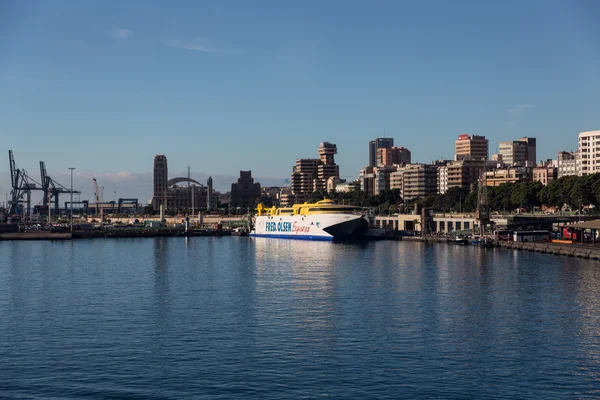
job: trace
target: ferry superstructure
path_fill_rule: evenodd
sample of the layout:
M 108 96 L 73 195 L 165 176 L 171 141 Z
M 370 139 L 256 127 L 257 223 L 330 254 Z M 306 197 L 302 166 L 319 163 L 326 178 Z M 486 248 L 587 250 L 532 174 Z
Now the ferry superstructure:
M 261 203 L 257 208 L 257 215 L 250 236 L 294 239 L 317 240 L 342 240 L 359 238 L 366 232 L 369 226 L 368 222 L 364 215 L 364 208 L 360 207 L 337 204 L 331 200 L 326 199 L 315 203 L 296 204 L 290 207 L 276 208 L 265 208 Z

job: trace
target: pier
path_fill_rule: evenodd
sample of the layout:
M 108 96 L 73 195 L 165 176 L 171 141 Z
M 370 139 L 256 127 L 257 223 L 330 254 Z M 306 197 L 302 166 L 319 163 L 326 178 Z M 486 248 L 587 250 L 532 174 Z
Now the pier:
M 7 240 L 72 240 L 83 239 L 106 238 L 140 238 L 163 237 L 206 237 L 211 236 L 215 237 L 232 236 L 232 230 L 184 230 L 166 229 L 144 230 L 122 229 L 113 229 L 111 230 L 75 231 L 72 233 L 58 233 L 46 231 L 32 232 L 22 232 L 4 233 L 0 234 L 0 241 Z
M 186 231 L 182 229 L 127 229 L 113 229 L 82 231 L 76 231 L 72 233 L 61 233 L 45 231 L 29 232 L 18 232 L 0 233 L 0 241 L 9 240 L 75 240 L 101 238 L 143 238 L 166 237 L 219 237 L 232 235 L 232 230 L 228 229 L 222 230 L 190 230 Z M 600 244 L 582 244 L 574 242 L 555 240 L 551 242 L 524 242 L 496 241 L 488 243 L 487 247 L 493 247 L 555 255 L 588 259 L 600 260 Z M 448 236 L 410 236 L 388 235 L 383 238 L 389 240 L 445 244 L 456 246 L 457 244 L 450 242 Z
M 496 241 L 491 243 L 489 247 L 494 247 L 547 254 L 574 257 L 587 259 L 600 260 L 600 246 L 589 244 L 582 244 L 572 243 L 568 241 L 538 242 L 518 242 Z M 450 245 L 457 245 L 448 241 L 448 237 L 425 236 L 427 237 L 415 236 L 398 236 L 394 240 L 411 241 L 415 241 L 429 243 L 446 243 Z
M 515 250 L 534 252 L 572 257 L 600 260 L 600 248 L 592 245 L 569 244 L 565 243 L 529 242 L 497 242 L 495 246 Z

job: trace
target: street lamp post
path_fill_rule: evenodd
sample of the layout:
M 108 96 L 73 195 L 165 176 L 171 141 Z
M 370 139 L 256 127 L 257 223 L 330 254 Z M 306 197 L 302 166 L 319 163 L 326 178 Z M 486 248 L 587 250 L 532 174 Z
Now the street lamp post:
M 72 236 L 73 230 L 73 173 L 74 167 L 69 167 L 69 168 L 71 175 L 70 195 L 70 232 Z

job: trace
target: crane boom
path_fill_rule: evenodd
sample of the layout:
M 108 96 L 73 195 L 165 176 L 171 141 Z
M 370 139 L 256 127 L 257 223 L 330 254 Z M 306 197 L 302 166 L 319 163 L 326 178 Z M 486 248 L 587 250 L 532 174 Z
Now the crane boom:
M 101 200 L 101 196 L 100 192 L 96 178 L 93 178 L 94 184 L 95 194 L 97 207 L 99 211 L 100 219 L 102 225 L 103 223 L 103 203 Z
M 10 209 L 9 214 L 17 214 L 19 207 L 19 201 L 21 200 L 22 192 L 21 187 L 19 184 L 22 179 L 21 170 L 17 169 L 14 157 L 12 150 L 9 150 L 9 159 L 11 179 L 11 188 L 12 186 L 11 194 Z
M 13 188 L 16 189 L 18 186 L 18 171 L 17 171 L 13 153 L 12 150 L 9 150 L 9 159 L 11 178 L 11 183 Z
M 40 168 L 41 184 L 43 192 L 43 205 L 46 206 L 49 204 L 50 199 L 49 186 L 50 186 L 44 161 L 40 161 L 39 164 L 40 164 Z

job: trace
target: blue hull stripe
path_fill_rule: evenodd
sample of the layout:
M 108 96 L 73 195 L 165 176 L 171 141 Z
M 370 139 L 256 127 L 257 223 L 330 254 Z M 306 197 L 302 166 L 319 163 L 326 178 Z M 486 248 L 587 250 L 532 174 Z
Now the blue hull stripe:
M 310 240 L 327 241 L 332 241 L 334 236 L 325 237 L 327 236 L 306 236 L 296 235 L 274 234 L 260 234 L 250 233 L 250 236 L 257 237 L 277 238 L 284 239 Z

